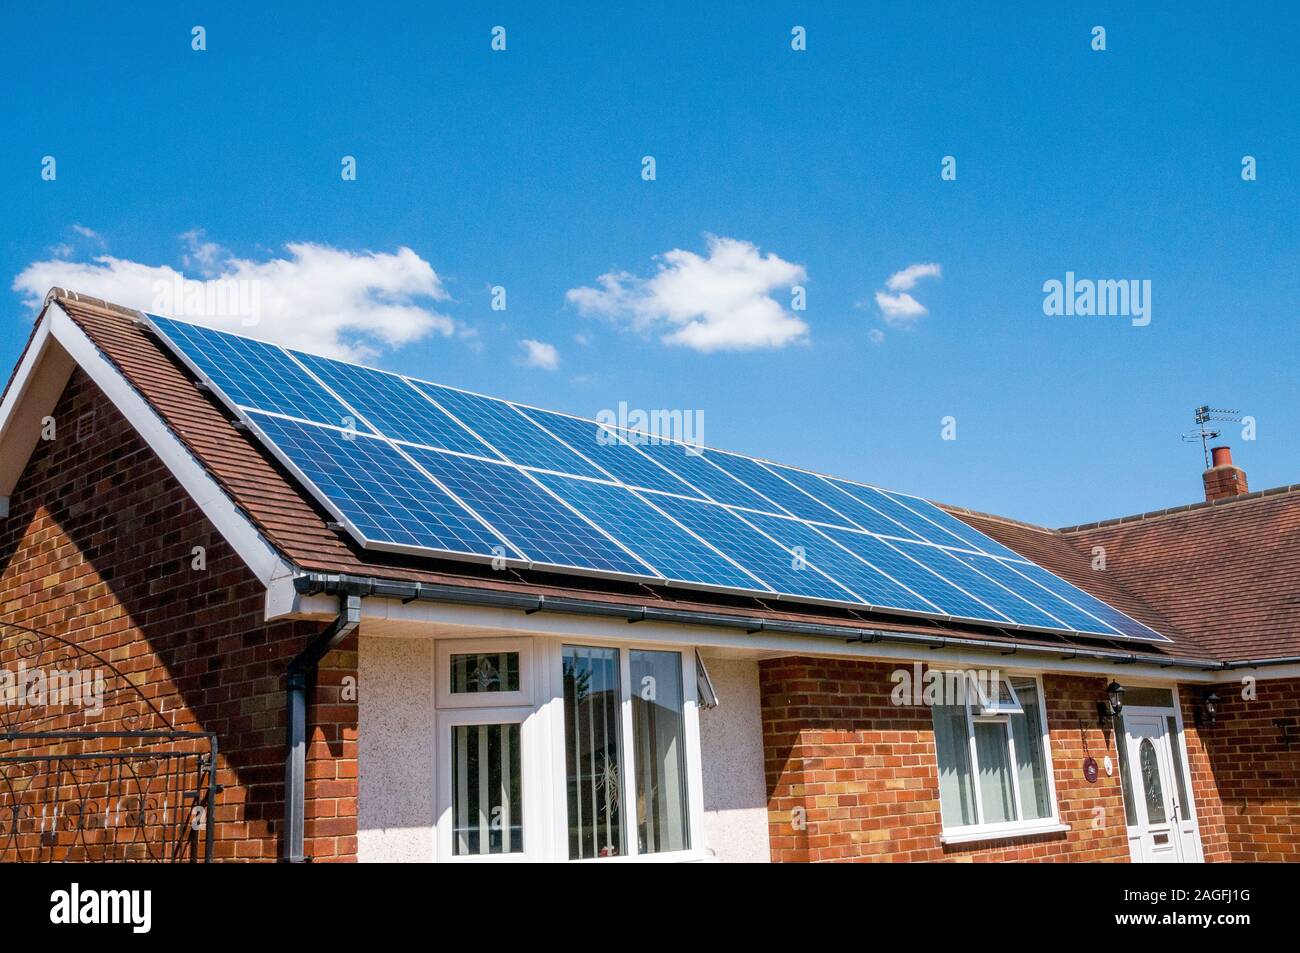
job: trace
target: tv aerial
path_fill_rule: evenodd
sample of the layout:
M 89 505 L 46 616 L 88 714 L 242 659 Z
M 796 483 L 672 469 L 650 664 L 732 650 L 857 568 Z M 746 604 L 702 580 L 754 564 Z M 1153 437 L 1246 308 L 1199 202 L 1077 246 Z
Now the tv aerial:
M 1233 409 L 1214 408 L 1204 405 L 1195 409 L 1194 418 L 1198 429 L 1181 435 L 1184 442 L 1201 441 L 1206 469 L 1210 469 L 1211 461 L 1208 442 L 1221 436 L 1222 430 L 1212 425 L 1220 423 L 1241 423 L 1240 411 Z

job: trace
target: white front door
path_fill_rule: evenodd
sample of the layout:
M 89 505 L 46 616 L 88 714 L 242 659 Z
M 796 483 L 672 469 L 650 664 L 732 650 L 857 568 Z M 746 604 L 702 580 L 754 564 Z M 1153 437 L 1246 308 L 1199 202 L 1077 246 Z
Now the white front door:
M 1130 839 L 1136 860 L 1147 862 L 1196 862 L 1200 860 L 1199 836 L 1191 805 L 1187 803 L 1185 774 L 1181 771 L 1181 751 L 1174 747 L 1180 740 L 1168 730 L 1172 716 L 1156 712 L 1133 711 L 1126 709 L 1123 714 L 1128 761 L 1122 768 L 1129 772 L 1130 787 L 1135 803 L 1136 824 L 1130 828 Z

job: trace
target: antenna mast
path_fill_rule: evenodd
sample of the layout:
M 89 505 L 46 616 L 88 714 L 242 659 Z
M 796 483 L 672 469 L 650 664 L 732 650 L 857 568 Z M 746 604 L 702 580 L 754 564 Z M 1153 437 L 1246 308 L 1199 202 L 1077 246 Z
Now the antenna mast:
M 1214 423 L 1240 423 L 1239 411 L 1232 409 L 1212 408 L 1205 404 L 1195 409 L 1194 418 L 1198 429 L 1181 436 L 1184 441 L 1191 442 L 1199 439 L 1202 444 L 1206 470 L 1210 468 L 1209 440 L 1220 437 L 1222 431 L 1208 426 Z

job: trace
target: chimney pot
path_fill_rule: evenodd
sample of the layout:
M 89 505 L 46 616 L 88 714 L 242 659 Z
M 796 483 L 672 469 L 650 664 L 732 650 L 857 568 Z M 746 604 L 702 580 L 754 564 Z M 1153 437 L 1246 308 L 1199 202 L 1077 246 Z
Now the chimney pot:
M 1212 458 L 1212 466 L 1203 473 L 1205 497 L 1208 502 L 1232 498 L 1249 492 L 1245 471 L 1233 464 L 1230 447 L 1224 446 L 1211 448 Z

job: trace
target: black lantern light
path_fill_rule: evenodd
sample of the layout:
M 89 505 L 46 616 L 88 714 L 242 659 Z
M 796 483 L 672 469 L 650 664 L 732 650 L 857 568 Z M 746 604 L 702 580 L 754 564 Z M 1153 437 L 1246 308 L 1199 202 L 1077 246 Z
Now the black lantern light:
M 1123 705 L 1123 698 L 1125 690 L 1118 682 L 1112 681 L 1106 688 L 1107 700 L 1097 702 L 1099 723 L 1104 727 L 1121 713 Z
M 1217 719 L 1217 711 L 1220 699 L 1216 692 L 1212 689 L 1202 697 L 1200 706 L 1196 711 L 1196 719 L 1197 727 L 1213 726 Z

